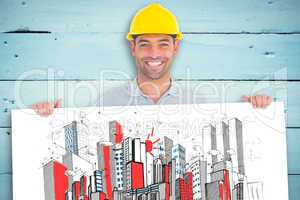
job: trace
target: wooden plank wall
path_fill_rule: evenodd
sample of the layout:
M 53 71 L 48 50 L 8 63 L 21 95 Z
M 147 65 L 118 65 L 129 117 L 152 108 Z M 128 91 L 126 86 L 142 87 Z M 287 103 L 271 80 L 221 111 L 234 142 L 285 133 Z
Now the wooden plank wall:
M 110 88 L 134 77 L 134 63 L 130 55 L 125 37 L 132 15 L 140 8 L 151 2 L 146 0 L 129 0 L 125 1 L 115 0 L 106 1 L 96 0 L 83 1 L 61 0 L 0 0 L 0 7 L 0 170 L 0 200 L 12 199 L 11 136 L 10 109 L 27 107 L 36 102 L 61 98 L 65 107 L 82 106 L 93 106 L 98 95 Z M 300 0 L 229 0 L 225 1 L 211 0 L 187 0 L 185 1 L 158 1 L 176 14 L 184 34 L 184 39 L 178 56 L 174 64 L 173 75 L 176 81 L 187 82 L 194 86 L 200 84 L 211 102 L 239 102 L 242 94 L 257 94 L 262 93 L 271 95 L 278 101 L 285 101 L 288 155 L 289 200 L 299 199 L 300 193 L 300 92 Z

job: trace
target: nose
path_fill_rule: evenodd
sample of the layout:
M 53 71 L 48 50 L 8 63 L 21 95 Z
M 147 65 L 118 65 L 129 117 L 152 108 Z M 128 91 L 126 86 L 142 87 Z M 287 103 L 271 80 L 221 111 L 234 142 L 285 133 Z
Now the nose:
M 150 49 L 149 50 L 149 56 L 153 58 L 157 58 L 161 56 L 160 54 L 160 50 L 159 49 L 156 45 L 152 45 Z

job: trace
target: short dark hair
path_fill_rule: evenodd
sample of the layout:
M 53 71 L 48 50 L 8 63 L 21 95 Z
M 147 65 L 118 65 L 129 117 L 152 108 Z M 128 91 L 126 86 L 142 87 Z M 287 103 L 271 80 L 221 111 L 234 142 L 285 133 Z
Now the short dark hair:
M 175 43 L 177 36 L 176 34 L 165 34 L 171 36 L 173 39 L 174 44 Z M 135 34 L 137 35 L 132 35 L 132 36 L 134 43 L 137 37 L 142 35 L 144 34 Z

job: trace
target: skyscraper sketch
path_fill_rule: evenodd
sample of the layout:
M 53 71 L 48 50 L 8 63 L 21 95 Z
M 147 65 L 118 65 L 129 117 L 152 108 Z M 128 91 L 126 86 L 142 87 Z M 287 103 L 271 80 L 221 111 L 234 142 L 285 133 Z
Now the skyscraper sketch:
M 97 170 L 91 164 L 79 156 L 78 143 L 78 135 L 77 122 L 74 121 L 64 127 L 66 152 L 63 156 L 63 163 L 54 160 L 44 166 L 45 190 L 45 196 L 47 200 L 62 199 L 82 200 L 107 199 L 121 200 L 126 199 L 149 199 L 160 200 L 164 199 L 181 200 L 230 200 L 263 199 L 263 182 L 248 182 L 245 167 L 244 156 L 242 122 L 236 118 L 221 122 L 218 136 L 216 125 L 212 124 L 207 125 L 205 129 L 199 132 L 199 137 L 205 139 L 206 145 L 198 155 L 187 161 L 187 149 L 181 143 L 176 143 L 169 137 L 156 138 L 154 127 L 147 138 L 134 138 L 125 135 L 121 123 L 117 121 L 109 121 L 109 141 L 97 141 Z M 62 189 L 57 189 L 57 184 L 63 184 Z M 217 142 L 221 136 L 222 142 Z

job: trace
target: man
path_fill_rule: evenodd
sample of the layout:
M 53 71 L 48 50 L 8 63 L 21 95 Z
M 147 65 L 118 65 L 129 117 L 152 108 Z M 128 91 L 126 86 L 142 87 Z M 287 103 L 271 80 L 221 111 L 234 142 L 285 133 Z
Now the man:
M 195 95 L 200 95 L 194 93 L 190 88 L 186 88 L 173 82 L 171 78 L 171 70 L 172 62 L 178 52 L 180 41 L 184 37 L 179 29 L 176 18 L 171 12 L 157 3 L 152 3 L 138 11 L 132 20 L 129 33 L 127 35 L 127 39 L 129 40 L 131 53 L 135 60 L 137 70 L 136 78 L 132 81 L 120 87 L 111 90 L 102 96 L 99 100 L 99 105 L 108 106 L 143 105 L 166 104 L 205 103 L 202 97 L 201 100 L 195 100 Z M 34 105 L 33 109 L 42 116 L 47 116 L 51 114 L 54 109 L 61 106 L 61 101 L 59 99 L 53 103 L 39 103 Z M 265 108 L 271 103 L 272 98 L 268 96 L 243 96 L 243 101 L 251 103 L 256 108 Z

